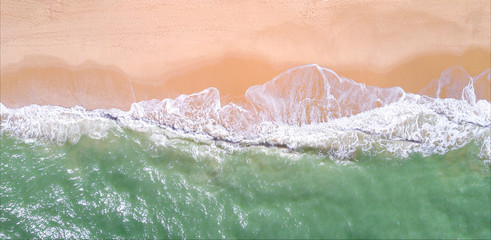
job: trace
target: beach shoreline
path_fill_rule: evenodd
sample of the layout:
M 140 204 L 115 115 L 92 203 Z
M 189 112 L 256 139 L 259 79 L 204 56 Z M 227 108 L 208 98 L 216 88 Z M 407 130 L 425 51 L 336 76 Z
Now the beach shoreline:
M 64 106 L 62 107 L 82 106 L 88 109 L 105 108 L 116 108 L 128 110 L 132 103 L 155 99 L 175 98 L 181 94 L 190 94 L 198 92 L 210 87 L 217 88 L 221 95 L 223 103 L 242 101 L 246 90 L 253 85 L 264 84 L 283 72 L 294 66 L 275 66 L 258 58 L 248 58 L 237 55 L 229 55 L 228 57 L 191 66 L 163 74 L 159 77 L 143 79 L 136 78 L 113 66 L 105 66 L 89 62 L 76 66 L 71 66 L 59 59 L 45 56 L 32 56 L 17 64 L 5 67 L 2 72 L 0 80 L 1 88 L 1 103 L 8 107 L 19 108 L 31 104 Z M 472 49 L 460 56 L 445 54 L 436 54 L 423 56 L 412 59 L 386 72 L 375 72 L 361 67 L 331 69 L 339 75 L 367 85 L 381 87 L 402 87 L 406 92 L 417 93 L 432 81 L 439 78 L 441 73 L 448 68 L 457 66 L 462 68 L 471 76 L 477 75 L 490 67 L 489 51 L 482 49 Z
M 407 92 L 416 93 L 450 67 L 460 66 L 473 77 L 491 67 L 490 58 L 491 13 L 489 1 L 462 2 L 458 1 L 406 2 L 366 1 L 290 1 L 273 4 L 258 2 L 220 4 L 216 1 L 179 3 L 151 1 L 140 4 L 116 1 L 86 3 L 72 2 L 57 3 L 30 1 L 20 3 L 13 1 L 2 1 L 1 6 L 1 101 L 5 106 L 18 108 L 29 104 L 69 106 L 81 105 L 89 109 L 114 107 L 127 110 L 133 102 L 154 99 L 175 98 L 181 94 L 191 94 L 210 87 L 216 87 L 225 101 L 240 101 L 248 87 L 267 82 L 288 69 L 307 64 L 314 64 L 331 69 L 341 76 L 370 85 L 382 87 L 401 87 Z

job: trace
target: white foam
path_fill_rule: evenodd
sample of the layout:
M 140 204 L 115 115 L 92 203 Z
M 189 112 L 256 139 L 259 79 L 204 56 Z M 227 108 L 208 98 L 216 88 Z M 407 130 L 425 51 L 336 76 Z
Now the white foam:
M 489 133 L 489 119 L 485 122 L 486 126 L 481 126 L 469 121 L 460 122 L 453 121 L 451 117 L 435 112 L 430 105 L 424 105 L 407 101 L 402 101 L 353 116 L 340 118 L 324 123 L 319 123 L 298 127 L 283 125 L 272 133 L 263 135 L 261 141 L 278 145 L 285 145 L 294 149 L 318 149 L 326 152 L 339 159 L 348 159 L 358 150 L 366 151 L 373 150 L 393 154 L 404 157 L 413 152 L 419 152 L 425 155 L 437 153 L 442 154 L 448 151 L 462 146 Z M 489 154 L 483 153 L 485 158 L 489 158 Z M 449 98 L 441 101 L 453 101 Z M 459 110 L 459 105 L 452 110 Z M 474 107 L 466 103 L 470 109 Z M 447 108 L 446 111 L 453 112 Z M 487 107 L 491 107 L 488 102 Z M 471 118 L 473 116 L 465 116 Z
M 264 85 L 253 86 L 248 89 L 246 93 L 246 98 L 254 107 L 255 111 L 263 121 L 271 121 L 299 125 L 320 122 L 325 122 L 339 117 L 348 116 L 378 107 L 386 105 L 404 98 L 405 94 L 401 88 L 381 88 L 366 86 L 349 79 L 341 77 L 331 70 L 312 64 L 291 69 L 280 75 Z
M 421 94 L 436 98 L 448 98 L 461 99 L 473 105 L 479 100 L 490 100 L 491 82 L 491 69 L 487 69 L 480 74 L 474 77 L 470 76 L 462 67 L 452 67 L 442 72 L 442 73 L 439 79 L 432 81 L 429 85 L 422 89 Z
M 110 133 L 119 134 L 125 129 L 146 133 L 157 146 L 172 146 L 172 139 L 185 139 L 211 146 L 234 150 L 236 146 L 261 145 L 283 147 L 298 151 L 311 150 L 342 160 L 355 158 L 358 152 L 382 153 L 399 157 L 406 157 L 412 153 L 418 152 L 424 155 L 441 154 L 460 147 L 474 140 L 481 144 L 480 156 L 486 163 L 491 159 L 490 141 L 491 115 L 491 103 L 477 95 L 474 85 L 489 82 L 489 70 L 473 78 L 454 68 L 441 75 L 449 77 L 448 72 L 457 71 L 459 79 L 469 80 L 465 85 L 460 81 L 454 81 L 459 86 L 450 86 L 448 82 L 437 81 L 436 96 L 441 96 L 443 86 L 447 87 L 446 94 L 452 97 L 442 99 L 405 93 L 401 88 L 382 88 L 367 86 L 339 76 L 332 71 L 315 65 L 306 65 L 289 70 L 264 85 L 250 87 L 246 94 L 247 104 L 238 105 L 232 102 L 222 107 L 218 90 L 212 87 L 191 95 L 182 95 L 175 99 L 153 100 L 134 103 L 128 112 L 116 109 L 88 111 L 81 107 L 68 108 L 33 105 L 11 110 L 0 103 L 1 131 L 25 140 L 42 140 L 63 144 L 67 142 L 75 143 L 84 135 L 97 139 L 104 138 Z M 197 157 L 202 156 L 197 152 L 219 155 L 216 151 L 205 151 L 199 146 L 195 149 L 188 149 Z M 428 86 L 426 94 L 432 89 Z M 460 96 L 455 91 L 461 91 Z
M 34 105 L 28 106 L 18 109 L 10 109 L 1 104 L 1 132 L 7 132 L 17 137 L 28 140 L 31 139 L 38 139 L 48 141 L 55 142 L 61 145 L 68 141 L 72 143 L 77 143 L 82 135 L 86 135 L 92 138 L 97 139 L 103 138 L 107 135 L 109 130 L 118 131 L 122 131 L 115 122 L 103 117 L 103 111 L 88 111 L 81 107 L 65 108 L 54 106 L 44 106 Z

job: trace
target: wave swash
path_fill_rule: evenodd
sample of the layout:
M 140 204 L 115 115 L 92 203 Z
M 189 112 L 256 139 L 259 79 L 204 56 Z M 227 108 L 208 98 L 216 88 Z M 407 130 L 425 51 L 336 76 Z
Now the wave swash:
M 152 140 L 162 143 L 171 138 L 182 138 L 232 151 L 242 146 L 262 146 L 286 148 L 295 152 L 314 151 L 340 161 L 356 159 L 356 154 L 360 152 L 400 157 L 406 157 L 413 152 L 425 155 L 442 154 L 474 141 L 480 145 L 480 156 L 486 165 L 491 164 L 491 106 L 489 101 L 490 69 L 474 77 L 469 76 L 461 67 L 455 67 L 447 70 L 418 94 L 405 93 L 400 87 L 384 88 L 368 86 L 340 76 L 328 69 L 313 64 L 298 67 L 288 70 L 267 83 L 250 87 L 245 94 L 246 102 L 221 104 L 219 91 L 212 87 L 191 95 L 182 95 L 175 99 L 153 100 L 134 103 L 129 111 L 110 109 L 89 111 L 80 106 L 68 108 L 32 105 L 13 110 L 1 104 L 1 132 L 26 141 L 43 140 L 63 144 L 68 141 L 74 145 L 83 135 L 96 139 L 104 138 L 110 132 L 120 132 L 124 129 L 147 133 Z

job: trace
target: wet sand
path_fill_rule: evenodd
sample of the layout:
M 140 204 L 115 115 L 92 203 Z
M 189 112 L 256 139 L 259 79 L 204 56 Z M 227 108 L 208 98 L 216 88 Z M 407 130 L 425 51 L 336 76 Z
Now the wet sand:
M 220 3 L 216 1 L 190 2 L 176 1 L 150 1 L 143 4 L 119 1 L 69 2 L 1 1 L 1 102 L 9 107 L 19 107 L 33 103 L 66 106 L 82 105 L 90 109 L 116 107 L 127 110 L 132 102 L 157 98 L 175 97 L 183 93 L 189 94 L 210 87 L 217 87 L 226 100 L 239 98 L 249 86 L 266 82 L 287 69 L 300 65 L 314 63 L 332 69 L 341 75 L 367 84 L 385 87 L 400 86 L 410 92 L 417 92 L 446 69 L 456 65 L 461 66 L 471 75 L 476 75 L 490 67 L 490 1 L 415 1 L 409 2 L 379 1 L 284 1 L 267 3 L 253 1 Z

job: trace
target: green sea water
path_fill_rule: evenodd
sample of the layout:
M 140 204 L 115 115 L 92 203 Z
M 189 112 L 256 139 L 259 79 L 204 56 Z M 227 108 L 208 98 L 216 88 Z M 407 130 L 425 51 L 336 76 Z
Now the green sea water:
M 491 238 L 491 181 L 490 168 L 478 157 L 479 149 L 478 144 L 471 143 L 442 155 L 423 156 L 415 154 L 403 159 L 361 152 L 351 159 L 351 164 L 341 164 L 315 152 L 295 153 L 284 149 L 261 147 L 238 147 L 230 149 L 179 139 L 170 139 L 164 144 L 156 144 L 143 133 L 126 130 L 118 134 L 112 133 L 98 140 L 83 136 L 76 144 L 66 143 L 60 146 L 53 143 L 21 141 L 5 133 L 1 135 L 0 238 L 273 238 Z

